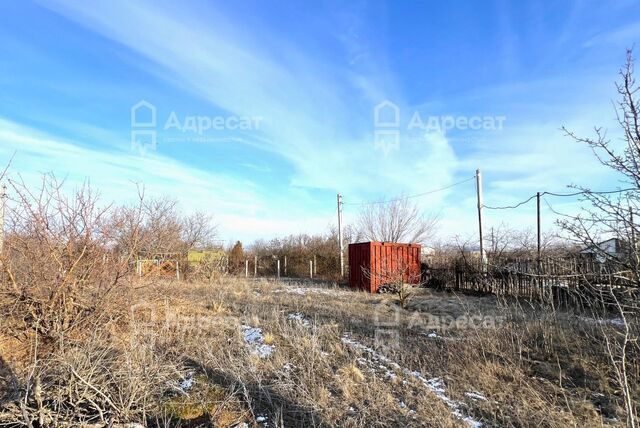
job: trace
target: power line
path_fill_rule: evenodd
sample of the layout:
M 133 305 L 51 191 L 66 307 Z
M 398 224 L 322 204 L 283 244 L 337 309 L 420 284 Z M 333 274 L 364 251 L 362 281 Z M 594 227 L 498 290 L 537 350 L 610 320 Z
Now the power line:
M 557 215 L 565 217 L 568 217 L 568 215 L 561 213 L 555 210 L 552 206 L 546 199 L 547 198 L 543 198 L 543 200 L 551 212 L 552 212 Z
M 519 207 L 529 202 L 538 196 L 534 195 L 529 198 L 515 205 L 511 206 L 492 207 L 490 206 L 484 205 L 481 207 L 492 210 L 497 210 L 514 209 Z
M 560 194 L 549 192 L 544 192 L 540 194 L 547 194 L 552 196 L 565 197 L 575 196 L 583 194 L 610 194 L 621 193 L 629 191 L 640 190 L 637 188 L 629 188 L 625 189 L 621 189 L 610 191 L 583 191 L 567 194 Z
M 471 177 L 444 187 L 435 189 L 425 192 L 404 197 L 397 198 L 388 200 L 384 200 L 368 202 L 342 202 L 343 205 L 358 206 L 380 204 L 410 199 L 424 196 L 446 190 L 459 185 L 463 184 L 472 180 L 475 180 L 476 176 L 475 175 Z
M 583 191 L 571 193 L 565 193 L 565 194 L 550 192 L 545 191 L 540 193 L 540 196 L 548 195 L 558 197 L 572 197 L 580 195 L 591 194 L 595 195 L 600 194 L 600 195 L 609 194 L 621 193 L 636 190 L 637 192 L 638 188 L 629 188 L 625 189 L 620 189 L 612 191 Z M 526 204 L 537 197 L 537 195 L 533 195 L 527 199 L 518 203 L 514 205 L 508 206 L 503 206 L 495 207 L 483 205 L 483 208 L 494 210 L 499 210 L 514 209 Z

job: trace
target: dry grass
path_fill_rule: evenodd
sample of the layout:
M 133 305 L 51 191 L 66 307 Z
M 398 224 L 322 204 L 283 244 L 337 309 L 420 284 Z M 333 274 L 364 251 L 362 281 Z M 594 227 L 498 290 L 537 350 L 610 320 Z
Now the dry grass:
M 85 336 L 71 339 L 60 349 L 35 349 L 32 335 L 0 342 L 0 377 L 5 391 L 0 423 L 26 427 L 24 414 L 49 426 L 76 426 L 80 424 L 141 423 L 147 426 L 233 426 L 246 423 L 250 426 L 469 426 L 469 417 L 485 426 L 544 426 L 548 427 L 622 425 L 619 390 L 614 381 L 598 335 L 603 333 L 603 323 L 577 321 L 575 316 L 553 313 L 487 297 L 456 296 L 422 291 L 403 309 L 390 298 L 322 285 L 309 288 L 307 284 L 224 279 L 208 285 L 168 282 L 138 284 L 128 290 L 123 314 L 87 328 Z M 475 321 L 437 330 L 432 320 L 468 320 L 473 314 Z M 247 343 L 242 326 L 260 329 L 261 341 Z M 400 347 L 376 348 L 376 337 L 392 338 Z M 634 392 L 638 398 L 638 373 L 632 374 Z M 11 390 L 29 398 L 16 401 Z

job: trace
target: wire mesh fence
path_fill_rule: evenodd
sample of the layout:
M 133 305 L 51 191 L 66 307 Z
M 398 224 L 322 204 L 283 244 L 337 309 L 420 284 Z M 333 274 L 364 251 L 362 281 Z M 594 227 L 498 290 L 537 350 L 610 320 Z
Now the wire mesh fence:
M 332 280 L 340 280 L 340 263 L 339 256 L 288 254 L 279 256 L 256 256 L 246 258 L 244 269 L 239 274 L 246 277 L 287 278 L 312 278 Z

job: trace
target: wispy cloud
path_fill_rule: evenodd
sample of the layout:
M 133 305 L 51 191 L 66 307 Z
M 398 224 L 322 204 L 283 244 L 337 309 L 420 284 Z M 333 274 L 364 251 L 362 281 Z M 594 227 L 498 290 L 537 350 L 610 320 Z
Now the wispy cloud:
M 371 138 L 373 106 L 386 97 L 394 97 L 389 78 L 376 74 L 379 68 L 370 57 L 367 66 L 361 64 L 355 72 L 347 63 L 328 66 L 322 60 L 321 53 L 301 51 L 289 42 L 266 35 L 256 35 L 208 9 L 206 23 L 185 8 L 164 5 L 161 9 L 154 3 L 114 1 L 91 4 L 53 1 L 46 5 L 81 24 L 110 38 L 137 52 L 152 62 L 146 69 L 190 90 L 219 107 L 239 115 L 260 116 L 264 118 L 264 131 L 268 137 L 262 148 L 283 157 L 295 167 L 292 184 L 319 188 L 340 189 L 356 192 L 367 188 L 373 182 L 389 189 L 413 185 L 383 172 L 414 162 L 402 152 L 393 157 L 386 157 L 375 149 Z M 347 35 L 343 42 L 351 52 L 365 53 L 367 46 L 354 47 L 354 39 Z M 370 166 L 366 178 L 355 165 Z M 381 52 L 376 52 L 378 62 Z
M 81 146 L 73 141 L 65 141 L 0 118 L 0 157 L 8 159 L 15 154 L 10 171 L 14 179 L 19 175 L 29 186 L 38 186 L 42 174 L 52 172 L 65 179 L 69 190 L 87 181 L 99 190 L 104 203 L 134 201 L 136 197 L 136 184 L 144 185 L 146 195 L 151 196 L 167 195 L 178 199 L 187 211 L 201 209 L 213 213 L 223 237 L 248 240 L 270 237 L 273 233 L 286 234 L 293 228 L 302 232 L 311 232 L 324 229 L 333 217 L 322 213 L 302 219 L 294 206 L 287 210 L 273 209 L 274 200 L 250 181 L 226 175 L 201 170 L 155 153 L 142 157 L 131 151 L 98 150 Z M 287 208 L 286 199 L 278 203 Z
M 449 46 L 441 46 L 438 39 L 418 40 L 414 31 L 418 24 L 395 9 L 390 13 L 383 4 L 362 2 L 301 12 L 309 19 L 283 30 L 276 19 L 242 15 L 229 5 L 140 1 L 106 0 L 89 3 L 56 0 L 40 2 L 79 34 L 101 40 L 122 64 L 153 82 L 143 93 L 171 99 L 174 92 L 181 95 L 181 105 L 211 106 L 216 111 L 243 116 L 258 116 L 264 119 L 258 132 L 208 139 L 218 151 L 215 165 L 198 151 L 160 145 L 159 151 L 143 158 L 130 151 L 128 142 L 116 136 L 128 133 L 128 129 L 108 130 L 74 117 L 28 118 L 57 125 L 63 131 L 36 135 L 36 131 L 5 121 L 2 132 L 9 148 L 20 147 L 21 170 L 34 174 L 48 169 L 68 173 L 76 180 L 89 176 L 116 197 L 134 180 L 144 182 L 159 192 L 177 194 L 189 208 L 204 207 L 218 214 L 231 236 L 268 236 L 289 232 L 322 230 L 333 218 L 334 192 L 341 191 L 347 200 L 357 201 L 417 193 L 449 185 L 482 168 L 486 178 L 486 199 L 499 206 L 539 190 L 558 190 L 571 182 L 606 187 L 613 179 L 598 167 L 588 150 L 565 139 L 559 129 L 564 124 L 577 131 L 586 131 L 595 124 L 608 126 L 613 115 L 609 105 L 616 68 L 579 60 L 581 45 L 620 44 L 637 33 L 637 24 L 628 24 L 611 33 L 604 25 L 594 26 L 595 38 L 579 31 L 586 8 L 571 7 L 557 37 L 542 20 L 517 21 L 521 8 L 497 8 L 501 58 L 494 65 L 473 52 L 496 35 L 477 34 L 478 43 L 467 44 L 465 52 L 478 60 L 477 69 L 487 80 L 471 85 L 476 70 L 457 70 L 457 46 L 478 29 L 470 28 Z M 430 133 L 401 131 L 400 149 L 385 153 L 374 145 L 373 107 L 386 98 L 399 105 L 404 126 L 414 112 L 426 115 L 506 115 L 505 129 L 495 132 L 462 132 Z M 441 213 L 444 235 L 475 230 L 473 187 L 446 191 L 417 200 L 425 210 Z M 115 82 L 84 82 L 84 90 L 113 92 Z M 413 29 L 400 40 L 391 20 L 402 15 L 402 25 Z M 420 90 L 433 78 L 452 86 L 447 89 Z M 141 98 L 131 85 L 126 88 L 131 97 L 132 103 Z M 306 38 L 298 38 L 289 30 L 304 27 Z M 519 221 L 520 216 L 504 213 L 499 220 Z M 252 152 L 219 147 L 228 142 Z M 532 6 L 530 11 L 540 17 L 545 10 Z M 443 65 L 443 48 L 453 63 Z M 443 38 L 455 30 L 441 27 Z M 540 45 L 534 55 L 526 48 Z M 465 90 L 451 90 L 457 82 Z M 347 221 L 356 214 L 348 211 Z

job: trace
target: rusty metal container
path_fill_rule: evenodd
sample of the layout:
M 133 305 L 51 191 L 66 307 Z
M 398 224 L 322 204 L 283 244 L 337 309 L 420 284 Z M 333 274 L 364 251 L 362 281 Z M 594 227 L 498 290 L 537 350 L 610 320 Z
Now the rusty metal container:
M 365 290 L 375 294 L 380 286 L 400 277 L 404 283 L 416 284 L 420 283 L 421 269 L 420 257 L 421 249 L 421 244 L 410 244 L 379 242 L 362 242 L 348 245 L 349 271 L 349 287 Z

